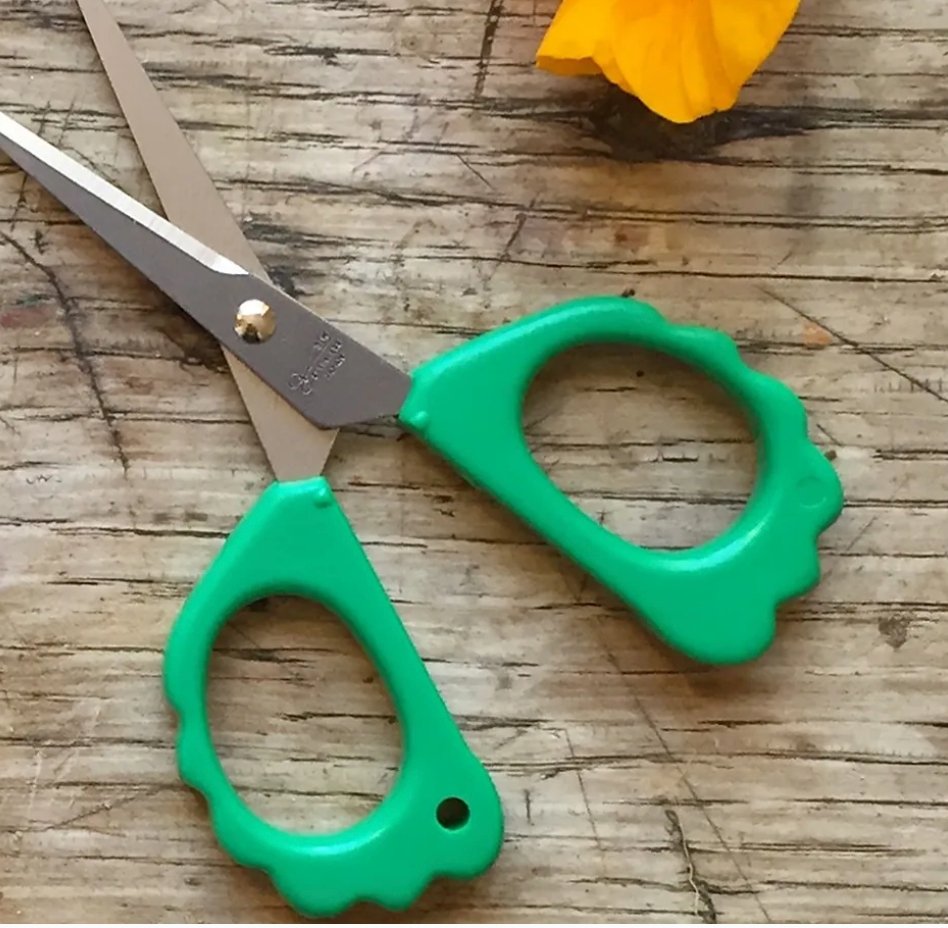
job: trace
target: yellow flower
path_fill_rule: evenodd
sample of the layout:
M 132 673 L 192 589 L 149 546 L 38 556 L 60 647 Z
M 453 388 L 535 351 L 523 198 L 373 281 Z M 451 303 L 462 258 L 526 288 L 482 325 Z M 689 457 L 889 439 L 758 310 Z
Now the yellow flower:
M 797 12 L 800 0 L 563 0 L 537 52 L 537 65 L 545 70 L 564 75 L 601 74 L 627 92 L 640 98 L 651 109 L 673 122 L 686 123 L 715 111 L 732 107 L 743 85 L 771 53 Z

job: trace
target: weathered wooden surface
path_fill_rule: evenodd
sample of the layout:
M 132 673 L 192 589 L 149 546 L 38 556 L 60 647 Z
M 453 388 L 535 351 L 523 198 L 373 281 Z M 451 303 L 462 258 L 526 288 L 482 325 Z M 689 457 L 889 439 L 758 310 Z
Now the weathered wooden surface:
M 118 18 L 275 277 L 396 360 L 411 365 L 471 334 L 569 296 L 632 289 L 676 319 L 716 325 L 736 336 L 752 364 L 782 377 L 806 399 L 816 440 L 836 460 L 849 508 L 821 542 L 826 578 L 812 594 L 782 610 L 777 643 L 760 662 L 734 670 L 697 669 L 657 644 L 609 596 L 415 443 L 380 427 L 350 430 L 339 439 L 329 476 L 446 700 L 496 780 L 507 812 L 506 846 L 491 873 L 470 885 L 436 884 L 407 917 L 438 920 L 643 919 L 761 920 L 942 918 L 947 914 L 948 418 L 946 75 L 948 7 L 932 0 L 805 2 L 798 23 L 734 112 L 691 127 L 665 128 L 597 81 L 564 81 L 534 71 L 530 59 L 554 6 L 517 0 L 470 3 L 115 0 Z M 216 346 L 16 170 L 2 164 L 0 174 L 0 910 L 2 919 L 292 919 L 264 878 L 234 866 L 214 845 L 202 805 L 175 776 L 172 721 L 160 689 L 161 651 L 180 602 L 270 475 Z M 584 507 L 630 538 L 680 546 L 714 534 L 736 514 L 752 480 L 752 450 L 740 419 L 688 372 L 620 352 L 560 362 L 531 397 L 524 416 L 538 456 Z M 256 807 L 283 824 L 329 828 L 363 816 L 391 782 L 399 748 L 391 711 L 369 665 L 337 625 L 290 607 L 244 615 L 221 640 L 212 692 L 216 732 L 228 770 Z M 73 4 L 64 0 L 1 0 L 0 104 L 149 203 L 155 200 Z M 363 906 L 354 917 L 392 917 Z

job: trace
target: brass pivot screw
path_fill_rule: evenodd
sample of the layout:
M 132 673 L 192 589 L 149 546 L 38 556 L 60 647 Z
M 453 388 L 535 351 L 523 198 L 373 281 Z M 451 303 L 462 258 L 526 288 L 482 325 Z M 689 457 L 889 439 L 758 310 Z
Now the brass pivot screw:
M 247 343 L 260 343 L 269 339 L 275 331 L 276 321 L 275 315 L 270 306 L 261 300 L 251 299 L 242 303 L 239 307 L 236 315 L 234 328 L 237 335 Z

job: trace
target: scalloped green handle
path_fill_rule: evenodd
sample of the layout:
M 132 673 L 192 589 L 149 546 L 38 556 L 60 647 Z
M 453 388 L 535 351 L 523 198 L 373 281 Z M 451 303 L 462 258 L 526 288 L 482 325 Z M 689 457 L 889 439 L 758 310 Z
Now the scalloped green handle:
M 718 664 L 740 663 L 759 656 L 773 640 L 776 608 L 782 601 L 809 590 L 819 580 L 818 535 L 837 519 L 843 505 L 842 488 L 834 469 L 807 436 L 807 419 L 802 403 L 784 384 L 745 365 L 730 337 L 710 329 L 673 325 L 647 304 L 619 297 L 593 297 L 565 303 L 487 333 L 419 367 L 413 374 L 413 387 L 400 414 L 400 422 L 456 466 L 471 483 L 484 489 L 636 610 L 653 630 L 670 645 L 699 661 Z M 628 342 L 671 355 L 697 368 L 724 387 L 748 415 L 758 446 L 758 478 L 742 516 L 723 535 L 687 551 L 664 552 L 645 549 L 627 542 L 586 515 L 561 492 L 531 456 L 521 425 L 523 399 L 538 370 L 554 355 L 581 344 Z
M 181 778 L 205 796 L 218 842 L 238 863 L 266 871 L 283 897 L 304 916 L 331 916 L 364 899 L 394 910 L 407 908 L 437 875 L 463 879 L 477 877 L 493 863 L 502 844 L 503 818 L 499 798 L 487 772 L 467 746 L 324 478 L 272 484 L 234 530 L 220 553 L 189 597 L 172 631 L 166 652 L 164 676 L 166 695 L 179 717 L 177 753 Z M 326 605 L 347 625 L 378 668 L 394 702 L 403 732 L 403 763 L 391 792 L 369 816 L 350 828 L 328 835 L 301 834 L 277 829 L 254 814 L 231 785 L 214 750 L 205 702 L 209 658 L 219 631 L 232 615 L 253 601 L 274 594 L 298 595 Z

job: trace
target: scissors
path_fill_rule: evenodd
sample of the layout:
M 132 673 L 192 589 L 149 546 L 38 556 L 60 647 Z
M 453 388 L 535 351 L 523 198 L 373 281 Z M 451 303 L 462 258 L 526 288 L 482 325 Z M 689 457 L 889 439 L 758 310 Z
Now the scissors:
M 390 416 L 620 597 L 660 639 L 696 660 L 718 665 L 752 660 L 771 644 L 778 604 L 811 588 L 819 580 L 818 536 L 840 515 L 843 491 L 834 469 L 808 437 L 804 404 L 784 384 L 745 365 L 732 339 L 712 329 L 672 324 L 648 304 L 611 295 L 572 300 L 485 333 L 406 373 L 273 285 L 101 0 L 78 1 L 167 215 L 159 216 L 1 112 L 0 149 L 220 342 L 276 477 L 239 523 L 188 597 L 171 631 L 165 654 L 164 686 L 178 718 L 177 757 L 181 778 L 204 795 L 220 845 L 240 864 L 265 870 L 284 899 L 305 916 L 330 916 L 363 899 L 395 910 L 408 907 L 436 875 L 471 879 L 492 865 L 503 841 L 503 812 L 494 783 L 459 731 L 324 477 L 319 476 L 338 428 Z M 688 551 L 647 551 L 625 541 L 583 513 L 558 489 L 531 456 L 520 425 L 523 399 L 534 376 L 551 357 L 574 346 L 603 342 L 635 344 L 676 357 L 719 382 L 748 414 L 758 446 L 758 481 L 742 515 L 722 536 Z M 381 672 L 405 733 L 403 763 L 392 790 L 379 807 L 360 823 L 333 835 L 305 835 L 276 828 L 253 814 L 229 783 L 213 747 L 204 698 L 211 650 L 222 626 L 245 605 L 275 593 L 299 595 L 327 605 L 345 622 Z

